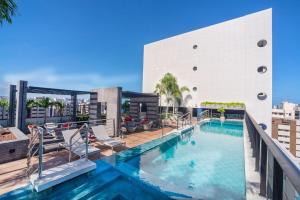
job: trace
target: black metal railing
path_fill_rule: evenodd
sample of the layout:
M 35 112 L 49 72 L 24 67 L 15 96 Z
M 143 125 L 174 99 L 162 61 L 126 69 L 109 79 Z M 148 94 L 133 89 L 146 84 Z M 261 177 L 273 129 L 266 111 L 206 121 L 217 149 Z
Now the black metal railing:
M 250 137 L 251 147 L 253 150 L 253 156 L 255 159 L 255 170 L 259 172 L 260 176 L 260 195 L 265 197 L 268 199 L 285 199 L 286 194 L 284 190 L 284 180 L 288 179 L 291 184 L 292 184 L 292 188 L 288 189 L 290 195 L 296 198 L 297 193 L 300 194 L 300 168 L 299 164 L 292 160 L 290 156 L 287 151 L 286 151 L 280 146 L 279 142 L 274 139 L 264 131 L 250 115 L 246 111 L 245 116 L 245 120 L 248 131 Z M 290 194 L 292 190 L 292 194 Z

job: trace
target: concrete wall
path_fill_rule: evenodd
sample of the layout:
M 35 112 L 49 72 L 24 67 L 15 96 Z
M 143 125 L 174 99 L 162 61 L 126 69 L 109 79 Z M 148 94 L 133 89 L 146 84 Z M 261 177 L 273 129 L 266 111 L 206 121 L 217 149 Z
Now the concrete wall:
M 106 88 L 94 89 L 91 91 L 97 93 L 97 102 L 106 102 L 107 104 L 107 119 L 115 119 L 115 122 L 116 130 L 118 130 L 120 126 L 121 118 L 121 113 L 120 115 L 121 109 L 121 95 L 122 89 L 119 87 L 116 87 L 112 88 Z M 90 115 L 91 119 L 97 119 L 97 105 L 96 107 L 96 111 L 93 109 L 95 109 L 93 104 L 92 106 Z M 110 126 L 112 125 L 111 123 Z
M 26 157 L 28 149 L 29 139 L 25 134 L 18 129 L 14 127 L 8 129 L 15 135 L 16 138 L 17 139 L 8 141 L 0 142 L 0 164 L 3 163 L 8 162 Z
M 267 125 L 266 132 L 271 133 L 272 95 L 272 10 L 270 9 L 225 22 L 186 33 L 152 43 L 145 45 L 144 50 L 143 87 L 143 92 L 153 92 L 155 88 L 155 84 L 168 72 L 172 73 L 178 80 L 180 86 L 187 86 L 192 91 L 188 94 L 184 95 L 184 102 L 183 106 L 194 107 L 200 107 L 201 102 L 206 101 L 229 102 L 236 101 L 245 103 L 248 111 L 255 119 L 259 123 L 263 123 Z M 266 100 L 259 100 L 256 95 L 261 92 L 265 92 L 268 96 Z M 257 72 L 257 68 L 262 65 L 267 66 L 267 72 L 262 74 Z M 263 39 L 267 40 L 267 45 L 264 47 L 258 47 L 257 42 Z M 192 70 L 195 65 L 197 67 L 197 71 Z M 197 91 L 193 91 L 193 87 L 197 87 Z M 196 50 L 192 47 L 197 44 Z M 167 104 L 162 101 L 163 105 Z

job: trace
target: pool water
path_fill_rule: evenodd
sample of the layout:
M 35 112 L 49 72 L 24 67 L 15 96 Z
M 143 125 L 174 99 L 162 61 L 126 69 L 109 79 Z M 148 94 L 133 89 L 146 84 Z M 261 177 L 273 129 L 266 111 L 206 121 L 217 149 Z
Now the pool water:
M 94 200 L 121 200 L 142 199 L 149 200 L 160 199 L 165 200 L 170 199 L 164 194 L 153 190 L 149 187 L 144 187 L 137 181 L 133 181 L 128 176 L 124 176 L 110 165 L 104 162 L 97 161 L 97 169 L 87 174 L 82 175 L 64 183 L 55 186 L 47 190 L 38 193 L 33 190 L 31 186 L 27 186 L 23 188 L 18 189 L 0 196 L 0 200 L 25 200 L 29 199 L 36 200 L 64 200 L 62 199 L 71 200 L 87 200 L 85 199 Z
M 153 149 L 126 161 L 130 165 L 140 170 L 148 173 L 162 180 L 166 183 L 175 185 L 186 190 L 184 193 L 191 195 L 194 197 L 206 199 L 245 199 L 245 181 L 243 139 L 243 126 L 241 122 L 229 122 L 211 121 L 195 128 L 195 130 L 183 134 L 179 140 L 175 138 Z M 140 178 L 145 178 L 142 174 Z
M 164 137 L 147 143 L 100 160 L 96 161 L 97 167 L 94 171 L 53 187 L 45 191 L 38 193 L 34 192 L 30 186 L 18 189 L 6 194 L 0 196 L 0 200 L 5 199 L 129 199 L 143 199 L 147 200 L 162 199 L 160 200 L 178 198 L 185 199 L 189 198 L 198 199 L 245 199 L 245 184 L 244 163 L 243 140 L 243 124 L 240 122 L 231 122 L 209 121 L 195 127 L 194 130 L 189 129 L 180 134 L 171 134 Z

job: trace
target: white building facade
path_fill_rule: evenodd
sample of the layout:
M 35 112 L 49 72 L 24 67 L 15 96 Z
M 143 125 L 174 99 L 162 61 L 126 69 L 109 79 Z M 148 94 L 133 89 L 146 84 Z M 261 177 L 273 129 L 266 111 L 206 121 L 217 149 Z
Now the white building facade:
M 282 102 L 277 106 L 272 109 L 272 116 L 273 118 L 290 119 L 294 119 L 299 120 L 300 118 L 300 106 L 298 104 L 287 102 Z
M 267 127 L 267 132 L 271 134 L 272 100 L 272 10 L 268 9 L 259 12 L 193 31 L 155 42 L 148 44 L 144 46 L 143 87 L 143 92 L 153 92 L 156 84 L 168 72 L 173 74 L 178 80 L 179 86 L 187 86 L 191 91 L 184 94 L 182 106 L 194 108 L 200 107 L 201 102 L 207 101 L 220 102 L 241 102 L 245 103 L 247 111 L 253 116 L 258 123 L 264 123 Z M 163 105 L 167 105 L 163 100 Z

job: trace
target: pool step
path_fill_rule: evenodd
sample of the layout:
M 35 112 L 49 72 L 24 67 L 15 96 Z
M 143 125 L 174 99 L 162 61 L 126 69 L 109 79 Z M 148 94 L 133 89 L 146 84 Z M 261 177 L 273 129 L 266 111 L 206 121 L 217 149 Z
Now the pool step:
M 58 143 L 49 143 L 51 144 L 47 144 L 43 146 L 44 150 L 43 148 L 43 153 L 47 153 L 60 150 L 64 149 L 64 147 Z
M 66 181 L 95 169 L 97 165 L 93 162 L 89 160 L 85 159 L 81 159 L 66 164 L 43 171 L 42 177 L 39 180 L 37 174 L 35 174 L 30 177 L 30 181 L 36 191 L 39 192 L 47 189 L 51 187 Z
M 111 168 L 108 170 L 103 171 L 103 173 L 99 174 L 93 174 L 89 175 L 89 177 L 83 181 L 76 183 L 76 184 L 75 188 L 74 185 L 69 187 L 70 188 L 66 188 L 66 185 L 62 185 L 61 189 L 62 189 L 64 199 L 71 199 L 75 197 L 77 198 L 75 199 L 85 199 L 85 197 L 91 193 L 96 190 L 98 191 L 115 180 L 120 176 L 120 174 Z M 62 196 L 53 195 L 55 196 L 50 196 L 50 200 L 60 200 Z
M 114 167 L 124 176 L 128 177 L 135 183 L 142 188 L 146 189 L 152 193 L 153 194 L 161 194 L 160 198 L 159 199 L 195 199 L 189 191 L 179 187 L 169 182 L 167 183 L 152 175 L 140 169 L 135 168 L 125 163 L 120 163 L 119 165 Z

